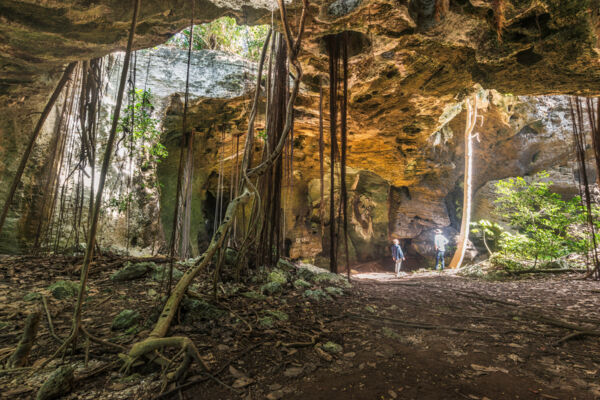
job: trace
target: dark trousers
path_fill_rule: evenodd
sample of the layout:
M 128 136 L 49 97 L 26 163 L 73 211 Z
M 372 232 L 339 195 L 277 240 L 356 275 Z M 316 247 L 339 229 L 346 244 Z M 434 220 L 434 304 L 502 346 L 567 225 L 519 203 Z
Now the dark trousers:
M 439 249 L 436 253 L 436 265 L 435 269 L 437 270 L 441 262 L 441 269 L 442 271 L 445 267 L 445 262 L 444 257 L 445 251 L 441 251 Z

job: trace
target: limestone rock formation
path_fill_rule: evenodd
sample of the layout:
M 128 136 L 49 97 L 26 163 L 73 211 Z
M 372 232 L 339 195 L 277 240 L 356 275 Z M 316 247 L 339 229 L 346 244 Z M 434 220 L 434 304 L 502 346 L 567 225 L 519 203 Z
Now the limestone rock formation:
M 384 245 L 390 237 L 399 237 L 418 254 L 426 255 L 432 228 L 446 225 L 449 236 L 456 225 L 462 166 L 463 99 L 470 91 L 479 93 L 482 120 L 476 129 L 481 140 L 475 144 L 476 189 L 493 180 L 561 166 L 570 156 L 567 100 L 557 94 L 599 94 L 598 35 L 597 6 L 586 0 L 505 0 L 505 23 L 498 29 L 490 0 L 453 0 L 445 14 L 436 16 L 430 0 L 315 0 L 311 4 L 301 59 L 305 75 L 296 108 L 293 180 L 288 198 L 291 206 L 286 217 L 290 254 L 311 256 L 320 253 L 322 244 L 314 216 L 314 180 L 318 178 L 317 111 L 319 85 L 328 67 L 322 37 L 347 31 L 350 44 L 349 164 L 359 182 L 352 198 L 352 246 L 357 261 L 384 253 Z M 117 3 L 101 0 L 92 4 L 70 1 L 33 2 L 27 0 L 10 2 L 0 7 L 0 55 L 0 113 L 5 116 L 0 121 L 0 180 L 9 181 L 26 139 L 65 62 L 101 56 L 123 48 L 132 8 L 125 2 Z M 224 59 L 216 53 L 205 53 L 192 63 L 190 125 L 197 133 L 193 235 L 200 242 L 210 235 L 219 168 L 230 172 L 234 164 L 239 134 L 243 132 L 255 67 L 243 61 Z M 145 77 L 149 53 L 162 62 L 150 62 L 149 85 L 162 100 L 164 140 L 172 155 L 158 168 L 159 181 L 164 185 L 159 203 L 163 219 L 171 213 L 178 138 L 180 134 L 185 53 L 161 49 L 138 55 L 138 77 Z M 145 48 L 165 42 L 170 35 L 189 24 L 189 4 L 145 0 L 137 33 L 136 48 Z M 5 243 L 14 251 L 28 231 L 27 222 L 36 210 L 34 199 L 43 180 L 44 150 L 49 134 L 42 136 L 13 210 L 22 217 L 11 219 Z M 241 23 L 270 23 L 270 1 L 196 0 L 197 22 L 206 22 L 229 12 Z M 289 2 L 289 16 L 297 17 L 300 1 Z M 0 200 L 5 196 L 5 185 L 0 186 Z M 231 173 L 225 172 L 225 188 Z

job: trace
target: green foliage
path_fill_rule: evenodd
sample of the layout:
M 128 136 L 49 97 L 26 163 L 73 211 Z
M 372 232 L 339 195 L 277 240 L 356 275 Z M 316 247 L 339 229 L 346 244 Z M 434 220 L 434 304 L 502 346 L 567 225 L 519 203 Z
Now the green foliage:
M 126 134 L 130 140 L 128 143 L 130 154 L 137 150 L 142 151 L 142 156 L 145 160 L 141 170 L 146 170 L 168 156 L 167 148 L 160 141 L 161 132 L 158 129 L 159 121 L 157 118 L 153 118 L 152 114 L 154 109 L 152 101 L 152 95 L 150 90 L 135 89 L 130 91 L 129 95 L 132 100 L 122 111 L 122 116 L 119 123 L 117 132 Z
M 490 254 L 497 250 L 498 244 L 500 241 L 504 228 L 498 224 L 484 219 L 475 222 L 471 222 L 471 228 L 470 232 L 477 238 L 481 239 L 484 245 Z
M 255 61 L 259 60 L 260 55 L 268 30 L 268 25 L 246 26 L 237 25 L 235 19 L 231 17 L 223 17 L 207 23 L 198 25 L 194 25 L 193 40 L 193 50 L 201 50 L 205 49 L 218 50 L 236 54 Z M 178 48 L 185 49 L 189 48 L 190 29 L 187 28 L 182 31 L 171 38 L 166 44 Z
M 553 183 L 547 180 L 548 174 L 543 172 L 536 175 L 530 184 L 522 178 L 510 179 L 499 181 L 496 186 L 498 197 L 495 202 L 497 214 L 505 220 L 516 232 L 500 232 L 499 246 L 505 254 L 510 253 L 525 259 L 546 260 L 552 260 L 574 252 L 586 252 L 590 247 L 590 242 L 586 224 L 586 212 L 578 196 L 565 201 L 559 194 L 551 192 L 550 188 Z M 593 214 L 598 215 L 598 210 L 595 206 Z

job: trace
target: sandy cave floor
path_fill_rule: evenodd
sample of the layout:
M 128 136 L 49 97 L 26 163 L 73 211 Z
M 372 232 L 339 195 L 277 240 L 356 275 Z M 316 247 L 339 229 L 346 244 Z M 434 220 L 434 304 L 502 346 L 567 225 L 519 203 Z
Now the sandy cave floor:
M 258 289 L 261 283 L 248 281 L 245 285 L 226 282 L 220 287 L 218 302 L 212 301 L 208 274 L 199 276 L 196 291 L 207 294 L 206 301 L 226 311 L 222 318 L 174 324 L 171 335 L 187 335 L 193 340 L 220 383 L 206 378 L 196 365 L 190 372 L 187 386 L 162 398 L 177 399 L 483 399 L 600 399 L 600 337 L 583 336 L 556 343 L 574 331 L 556 324 L 568 322 L 600 332 L 600 288 L 598 282 L 575 280 L 577 275 L 495 282 L 464 278 L 449 272 L 409 273 L 397 279 L 390 273 L 376 271 L 356 274 L 352 288 L 330 300 L 311 301 L 302 295 L 303 290 L 288 284 L 281 294 L 259 299 L 246 298 L 242 293 Z M 108 277 L 123 264 L 123 259 L 104 257 L 95 262 L 90 279 L 89 295 L 84 318 L 87 328 L 98 336 L 128 346 L 148 334 L 152 310 L 156 308 L 159 283 L 148 278 L 114 284 Z M 66 258 L 5 257 L 0 260 L 0 358 L 4 360 L 17 343 L 27 314 L 42 302 L 25 302 L 22 297 L 33 290 L 49 295 L 45 287 L 59 279 L 78 280 L 74 270 L 81 259 Z M 77 365 L 75 390 L 66 399 L 155 399 L 160 391 L 160 372 L 143 365 L 130 377 L 121 376 L 116 368 L 108 368 L 117 356 L 104 348 L 92 344 L 88 368 L 83 367 L 83 351 L 77 352 L 73 358 Z M 23 373 L 0 373 L 0 398 L 33 399 L 38 386 L 57 364 L 56 360 L 42 375 L 30 377 Z M 48 304 L 58 335 L 67 336 L 73 299 L 57 300 L 48 295 Z M 29 360 L 37 366 L 56 349 L 57 343 L 50 335 L 45 317 Z M 124 308 L 137 309 L 142 315 L 141 329 L 128 333 L 111 331 L 112 319 Z M 289 320 L 276 320 L 270 328 L 259 324 L 267 310 L 285 312 Z M 320 346 L 331 341 L 343 347 L 339 353 L 328 353 Z M 249 384 L 233 389 L 241 375 Z

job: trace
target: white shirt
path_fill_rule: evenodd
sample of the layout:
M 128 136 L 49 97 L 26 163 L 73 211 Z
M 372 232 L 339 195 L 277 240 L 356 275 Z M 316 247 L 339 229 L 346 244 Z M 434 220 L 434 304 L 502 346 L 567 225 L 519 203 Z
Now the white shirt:
M 441 234 L 436 234 L 435 237 L 434 242 L 435 240 L 435 247 L 436 245 L 438 251 L 445 251 L 445 246 L 448 242 L 448 240 Z

